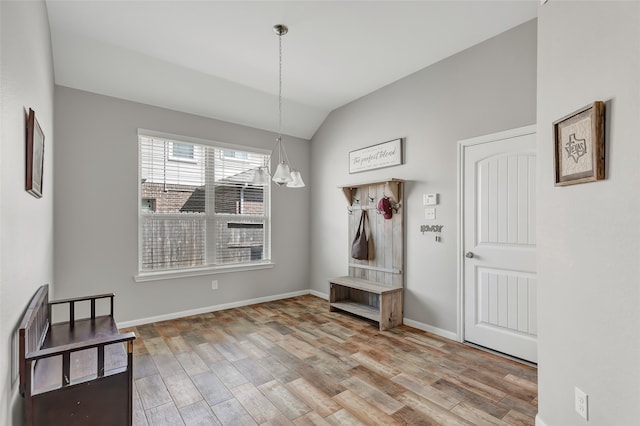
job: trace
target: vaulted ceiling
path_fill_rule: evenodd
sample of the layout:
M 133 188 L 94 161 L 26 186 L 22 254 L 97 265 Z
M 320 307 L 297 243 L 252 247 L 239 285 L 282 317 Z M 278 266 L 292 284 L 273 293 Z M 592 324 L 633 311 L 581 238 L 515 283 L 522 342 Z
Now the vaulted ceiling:
M 290 33 L 283 37 L 283 133 L 310 139 L 329 113 L 341 106 L 434 63 L 536 17 L 538 0 L 465 1 L 154 1 L 46 0 L 51 30 L 56 84 L 273 131 L 278 128 L 278 40 L 271 28 L 276 24 L 286 24 Z

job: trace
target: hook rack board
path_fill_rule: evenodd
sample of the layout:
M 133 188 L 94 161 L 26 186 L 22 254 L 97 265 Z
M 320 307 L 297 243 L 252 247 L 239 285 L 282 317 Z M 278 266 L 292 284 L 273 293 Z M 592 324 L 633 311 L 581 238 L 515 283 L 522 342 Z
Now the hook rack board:
M 360 221 L 360 211 L 366 211 L 368 215 L 367 226 L 367 234 L 369 238 L 369 259 L 363 260 L 349 259 L 349 275 L 330 280 L 330 311 L 343 310 L 378 322 L 380 330 L 387 330 L 403 323 L 403 257 L 404 244 L 402 192 L 404 180 L 392 178 L 390 179 L 340 186 L 347 200 L 352 213 L 348 215 L 349 225 L 349 257 L 351 245 Z M 382 214 L 376 214 L 378 200 L 383 197 L 389 197 L 394 210 L 392 218 L 386 220 Z

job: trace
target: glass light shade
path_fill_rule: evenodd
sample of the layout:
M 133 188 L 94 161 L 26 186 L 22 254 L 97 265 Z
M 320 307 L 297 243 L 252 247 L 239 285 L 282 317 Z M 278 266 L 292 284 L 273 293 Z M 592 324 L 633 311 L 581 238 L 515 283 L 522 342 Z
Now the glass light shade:
M 300 171 L 296 170 L 292 170 L 291 173 L 292 181 L 287 183 L 287 187 L 296 188 L 306 187 L 305 186 L 305 184 L 302 178 Z
M 272 180 L 279 185 L 283 185 L 287 183 L 292 181 L 291 173 L 289 167 L 289 165 L 284 162 L 280 162 L 277 167 L 276 171 L 273 176 Z
M 270 176 L 267 171 L 266 167 L 260 167 L 255 170 L 254 174 L 253 183 L 255 185 L 268 185 L 270 182 Z

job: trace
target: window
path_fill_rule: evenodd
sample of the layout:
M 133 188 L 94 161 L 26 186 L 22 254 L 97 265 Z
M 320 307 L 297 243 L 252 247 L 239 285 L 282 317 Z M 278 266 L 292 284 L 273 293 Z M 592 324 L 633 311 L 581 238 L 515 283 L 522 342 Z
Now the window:
M 226 156 L 224 157 L 229 157 L 239 159 L 248 159 L 248 154 L 249 153 L 245 152 L 230 150 L 224 150 L 222 155 Z
M 174 142 L 171 143 L 172 147 L 172 155 L 175 159 L 194 160 L 194 145 L 192 144 Z
M 243 148 L 226 145 L 214 146 L 201 141 L 192 144 L 190 140 L 180 141 L 151 135 L 139 134 L 139 206 L 139 270 L 141 274 L 152 272 L 190 270 L 196 268 L 211 268 L 235 265 L 250 265 L 268 262 L 270 258 L 269 222 L 270 206 L 270 186 L 257 186 L 252 183 L 255 169 L 265 164 L 269 154 L 249 151 Z M 178 156 L 191 161 L 175 161 Z

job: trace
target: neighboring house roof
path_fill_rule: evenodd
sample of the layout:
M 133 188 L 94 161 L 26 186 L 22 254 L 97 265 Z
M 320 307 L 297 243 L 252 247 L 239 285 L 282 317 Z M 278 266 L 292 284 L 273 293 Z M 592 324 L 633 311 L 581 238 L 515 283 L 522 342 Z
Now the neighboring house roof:
M 192 212 L 205 213 L 205 191 L 204 187 L 197 187 L 193 192 L 187 200 L 180 210 L 180 212 Z

